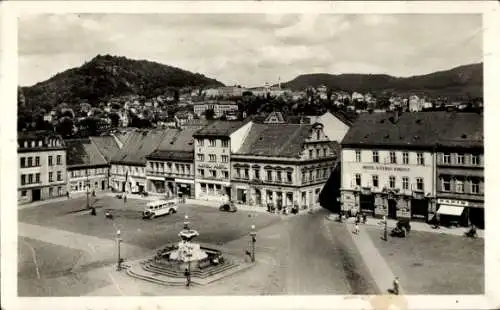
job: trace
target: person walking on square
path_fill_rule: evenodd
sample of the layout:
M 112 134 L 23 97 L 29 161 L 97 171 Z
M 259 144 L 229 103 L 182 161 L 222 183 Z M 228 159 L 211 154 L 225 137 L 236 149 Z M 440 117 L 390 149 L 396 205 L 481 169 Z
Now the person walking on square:
M 393 282 L 393 292 L 395 295 L 399 295 L 399 278 L 397 277 L 396 276 Z
M 354 226 L 354 230 L 353 233 L 357 235 L 359 234 L 359 224 L 356 222 Z

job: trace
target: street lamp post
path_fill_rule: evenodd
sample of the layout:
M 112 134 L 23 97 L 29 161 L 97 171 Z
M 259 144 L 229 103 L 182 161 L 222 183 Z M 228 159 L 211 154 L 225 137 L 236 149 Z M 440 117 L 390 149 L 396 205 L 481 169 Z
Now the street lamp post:
M 252 242 L 252 254 L 251 261 L 254 262 L 255 262 L 255 248 L 256 238 L 255 225 L 252 225 L 250 234 Z
M 122 239 L 121 238 L 121 233 L 119 229 L 116 233 L 117 249 L 117 271 L 120 271 L 121 269 L 121 243 Z
M 388 233 L 387 220 L 385 216 L 384 217 L 384 240 L 387 241 L 388 241 Z
M 190 248 L 186 254 L 186 255 L 188 259 L 188 269 L 186 275 L 186 279 L 187 281 L 186 286 L 189 287 L 191 283 L 191 262 L 192 252 L 191 254 Z

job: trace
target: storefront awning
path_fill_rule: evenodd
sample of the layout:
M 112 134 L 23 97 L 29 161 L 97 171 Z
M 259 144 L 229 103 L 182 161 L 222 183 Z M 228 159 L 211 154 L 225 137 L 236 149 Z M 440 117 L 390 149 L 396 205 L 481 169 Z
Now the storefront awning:
M 439 214 L 456 216 L 460 216 L 462 213 L 464 209 L 464 207 L 455 206 L 447 205 L 440 205 L 440 206 L 437 212 Z

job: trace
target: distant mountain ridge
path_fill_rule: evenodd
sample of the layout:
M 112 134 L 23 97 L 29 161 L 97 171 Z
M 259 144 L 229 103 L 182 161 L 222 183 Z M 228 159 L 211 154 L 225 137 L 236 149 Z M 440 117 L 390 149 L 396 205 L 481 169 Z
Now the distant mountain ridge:
M 375 94 L 385 92 L 425 94 L 433 96 L 460 96 L 483 97 L 483 63 L 476 63 L 457 67 L 449 70 L 441 71 L 423 75 L 408 77 L 396 77 L 384 74 L 341 74 L 337 75 L 324 73 L 314 74 L 303 74 L 288 82 L 282 83 L 282 87 L 290 88 L 294 90 L 301 90 L 310 86 L 317 87 L 323 84 L 334 91 L 363 92 L 370 92 Z
M 80 66 L 59 73 L 47 80 L 28 87 L 21 88 L 26 107 L 39 107 L 50 108 L 62 102 L 71 102 L 77 100 L 87 100 L 93 105 L 106 98 L 131 94 L 142 95 L 149 97 L 156 94 L 161 94 L 170 89 L 191 86 L 225 86 L 220 82 L 198 73 L 194 73 L 178 68 L 146 60 L 134 60 L 123 57 L 104 55 L 97 55 L 96 57 Z

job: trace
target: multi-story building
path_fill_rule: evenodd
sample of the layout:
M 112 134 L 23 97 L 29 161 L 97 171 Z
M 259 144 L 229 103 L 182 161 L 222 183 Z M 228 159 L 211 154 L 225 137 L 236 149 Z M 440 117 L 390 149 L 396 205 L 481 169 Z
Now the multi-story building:
M 144 192 L 146 189 L 146 156 L 153 152 L 158 147 L 162 140 L 165 133 L 165 130 L 145 130 L 143 131 L 128 132 L 125 141 L 119 151 L 115 154 L 111 160 L 110 184 L 114 190 L 122 192 Z
M 393 114 L 385 113 L 361 114 L 342 141 L 341 174 L 341 210 L 346 211 L 351 210 L 357 212 L 361 211 L 378 216 L 387 216 L 391 218 L 398 218 L 403 217 L 428 221 L 435 208 L 435 155 L 434 151 L 436 132 L 436 122 L 443 121 L 447 116 L 437 113 L 405 113 L 400 116 L 397 112 Z
M 330 141 L 335 141 L 340 142 L 344 137 L 353 123 L 345 117 L 339 113 L 326 112 L 322 115 L 318 116 L 308 116 L 311 124 L 316 123 L 320 123 L 324 126 L 323 129 L 324 132 Z
M 448 224 L 455 222 L 460 225 L 467 226 L 471 223 L 483 228 L 484 224 L 484 150 L 483 127 L 483 115 L 475 113 L 452 113 L 453 121 L 447 124 L 439 135 L 439 141 L 436 149 L 437 155 L 437 210 L 441 223 Z
M 317 206 L 320 192 L 329 177 L 335 162 L 336 156 L 331 147 L 331 143 L 323 132 L 323 125 L 318 123 L 311 125 L 307 124 L 265 124 L 251 123 L 250 129 L 240 148 L 236 149 L 231 156 L 232 200 L 245 204 L 265 206 L 270 204 L 279 207 L 291 207 L 295 205 L 304 208 L 311 208 Z
M 176 129 L 167 129 L 162 141 L 156 150 L 147 156 L 146 176 L 147 180 L 147 192 L 153 194 L 159 194 L 169 196 L 178 196 L 194 198 L 194 140 L 193 135 L 199 128 L 187 128 L 182 130 Z
M 92 137 L 84 139 L 77 139 L 65 140 L 67 151 L 67 167 L 68 189 L 69 193 L 90 192 L 106 191 L 109 187 L 109 162 L 112 156 L 119 150 L 118 145 L 114 138 L 110 136 L 101 136 L 99 137 Z
M 231 195 L 230 172 L 231 152 L 238 149 L 246 136 L 250 128 L 251 122 L 231 121 L 216 121 L 197 131 L 193 136 L 195 139 L 194 151 L 195 175 L 195 195 L 197 199 L 224 201 L 228 199 Z
M 66 172 L 66 151 L 64 141 L 60 136 L 50 132 L 18 132 L 18 139 L 19 176 L 18 181 L 18 203 L 24 203 L 52 198 L 66 195 L 66 185 L 67 181 Z
M 231 101 L 204 101 L 202 102 L 198 102 L 193 105 L 193 110 L 195 114 L 199 116 L 203 116 L 206 111 L 210 109 L 214 111 L 214 117 L 219 118 L 225 114 L 238 112 L 238 106 L 235 102 Z

